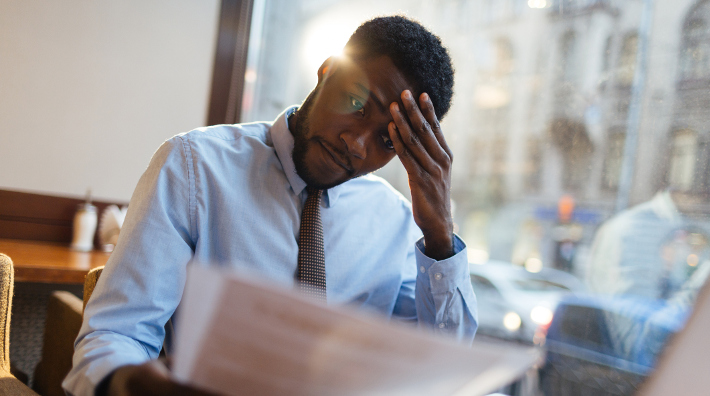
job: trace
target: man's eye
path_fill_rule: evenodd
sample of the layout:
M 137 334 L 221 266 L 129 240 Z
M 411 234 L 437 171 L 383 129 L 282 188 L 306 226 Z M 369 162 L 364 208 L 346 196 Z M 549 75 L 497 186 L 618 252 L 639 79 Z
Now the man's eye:
M 350 103 L 351 107 L 353 110 L 361 113 L 361 115 L 364 115 L 364 106 L 360 101 L 353 97 L 350 97 Z
M 394 149 L 394 145 L 392 140 L 386 135 L 381 135 L 383 142 L 386 148 L 390 150 Z

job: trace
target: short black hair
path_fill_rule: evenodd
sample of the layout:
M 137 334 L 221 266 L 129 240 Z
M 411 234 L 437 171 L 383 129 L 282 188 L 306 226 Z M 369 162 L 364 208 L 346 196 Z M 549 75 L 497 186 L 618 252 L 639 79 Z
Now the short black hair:
M 387 16 L 374 18 L 360 25 L 350 38 L 345 46 L 345 53 L 365 57 L 387 55 L 413 86 L 415 90 L 414 95 L 418 95 L 425 92 L 430 96 L 438 119 L 442 119 L 450 107 L 453 94 L 454 70 L 447 50 L 442 44 L 439 38 L 417 22 L 402 16 Z

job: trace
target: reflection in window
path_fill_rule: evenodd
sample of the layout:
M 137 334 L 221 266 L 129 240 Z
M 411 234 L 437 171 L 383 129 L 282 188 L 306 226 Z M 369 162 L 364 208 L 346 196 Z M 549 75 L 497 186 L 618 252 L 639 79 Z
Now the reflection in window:
M 634 77 L 635 71 L 638 40 L 638 35 L 635 33 L 631 33 L 624 38 L 619 59 L 619 65 L 617 73 L 617 83 L 621 86 L 631 86 Z
M 690 14 L 683 27 L 683 42 L 681 48 L 681 57 L 680 61 L 681 79 L 688 80 L 706 78 L 710 77 L 710 2 L 706 1 L 695 8 Z
M 680 191 L 689 191 L 693 188 L 698 144 L 696 134 L 691 131 L 684 130 L 675 133 L 672 139 L 671 156 L 669 174 L 669 181 L 670 187 Z

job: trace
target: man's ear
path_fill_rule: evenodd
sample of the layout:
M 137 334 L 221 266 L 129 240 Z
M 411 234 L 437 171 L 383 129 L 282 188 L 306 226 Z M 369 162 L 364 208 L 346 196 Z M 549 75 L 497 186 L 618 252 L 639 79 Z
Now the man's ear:
M 338 67 L 338 57 L 334 56 L 331 56 L 322 64 L 318 70 L 318 84 L 320 84 L 331 75 L 333 74 Z

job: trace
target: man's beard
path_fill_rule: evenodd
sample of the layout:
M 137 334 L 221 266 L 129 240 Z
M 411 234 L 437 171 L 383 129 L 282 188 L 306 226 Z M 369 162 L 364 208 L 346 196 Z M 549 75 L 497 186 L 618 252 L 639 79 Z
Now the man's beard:
M 309 95 L 297 111 L 296 123 L 294 123 L 292 132 L 294 139 L 294 147 L 292 155 L 297 174 L 310 187 L 323 190 L 332 188 L 342 183 L 347 180 L 324 183 L 318 180 L 307 161 L 306 156 L 308 151 L 312 145 L 317 143 L 307 137 L 310 130 L 310 122 L 309 124 L 310 111 L 315 98 L 318 94 L 320 87 L 316 87 Z

